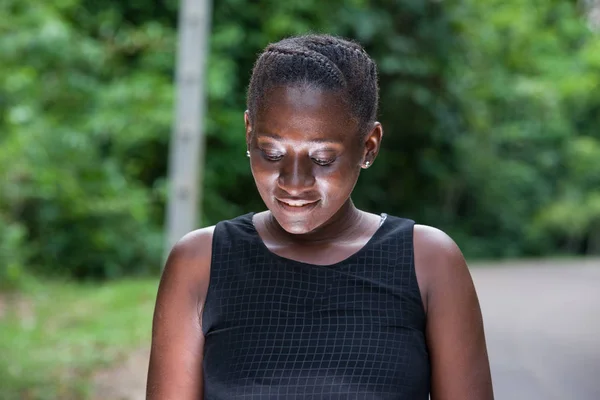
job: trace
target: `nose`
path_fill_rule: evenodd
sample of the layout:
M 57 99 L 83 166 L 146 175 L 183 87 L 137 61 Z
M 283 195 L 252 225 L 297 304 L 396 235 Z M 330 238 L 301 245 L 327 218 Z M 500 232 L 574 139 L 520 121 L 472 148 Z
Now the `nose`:
M 291 157 L 285 157 L 288 159 L 283 164 L 279 174 L 278 183 L 279 187 L 292 196 L 301 196 L 303 192 L 307 191 L 313 187 L 315 183 L 314 171 L 313 170 L 314 164 L 308 157 L 296 156 Z

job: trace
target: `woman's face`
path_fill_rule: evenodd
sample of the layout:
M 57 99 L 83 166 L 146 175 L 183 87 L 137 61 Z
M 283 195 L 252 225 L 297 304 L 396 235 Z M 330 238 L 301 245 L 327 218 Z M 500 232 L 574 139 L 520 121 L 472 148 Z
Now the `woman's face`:
M 382 134 L 381 125 L 376 123 L 364 139 L 359 140 L 359 127 L 338 94 L 304 86 L 280 86 L 266 93 L 255 115 L 255 120 L 251 121 L 247 112 L 245 117 L 248 148 L 251 155 L 251 169 L 259 192 L 263 200 L 281 227 L 290 233 L 299 234 L 309 233 L 330 220 L 348 200 L 357 180 L 361 168 L 366 161 L 373 162 L 378 150 Z

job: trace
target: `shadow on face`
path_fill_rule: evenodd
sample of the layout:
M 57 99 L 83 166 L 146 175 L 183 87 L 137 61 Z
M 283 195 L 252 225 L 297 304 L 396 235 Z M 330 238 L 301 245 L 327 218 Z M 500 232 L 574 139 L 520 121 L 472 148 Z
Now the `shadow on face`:
M 371 164 L 378 152 L 383 132 L 379 123 L 373 123 L 368 132 L 360 131 L 361 124 L 350 112 L 341 92 L 332 92 L 306 85 L 275 87 L 266 92 L 257 109 L 245 113 L 247 143 L 251 156 L 251 166 L 256 185 L 263 200 L 281 227 L 290 233 L 302 234 L 311 232 L 331 219 L 345 209 L 362 167 Z

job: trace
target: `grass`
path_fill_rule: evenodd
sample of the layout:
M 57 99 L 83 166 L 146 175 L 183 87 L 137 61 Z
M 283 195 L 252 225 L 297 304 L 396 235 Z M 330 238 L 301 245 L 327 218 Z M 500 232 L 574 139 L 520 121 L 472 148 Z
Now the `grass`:
M 50 282 L 32 284 L 19 293 L 0 293 L 0 399 L 6 400 L 19 399 L 35 400 L 58 399 L 89 399 L 93 373 L 120 360 L 132 349 L 149 343 L 151 334 L 151 321 L 158 281 L 157 279 L 123 281 L 99 285 Z

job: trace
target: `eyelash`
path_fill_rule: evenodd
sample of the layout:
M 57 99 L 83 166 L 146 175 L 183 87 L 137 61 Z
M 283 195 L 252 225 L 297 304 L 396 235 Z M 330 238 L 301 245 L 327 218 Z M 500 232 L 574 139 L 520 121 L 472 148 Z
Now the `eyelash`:
M 265 159 L 271 162 L 275 162 L 280 161 L 283 157 L 283 155 L 279 155 L 275 156 L 269 154 L 263 150 L 262 151 L 263 155 Z M 320 166 L 328 166 L 332 164 L 335 160 L 336 159 L 327 160 L 323 159 L 311 158 L 314 163 Z
M 332 164 L 335 160 L 335 159 L 328 160 L 318 159 L 312 158 L 313 162 L 320 166 L 328 166 Z
M 262 153 L 265 159 L 266 159 L 269 161 L 275 162 L 281 160 L 283 157 L 283 155 L 277 155 L 275 156 L 271 155 L 265 151 L 263 150 L 261 150 Z

